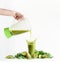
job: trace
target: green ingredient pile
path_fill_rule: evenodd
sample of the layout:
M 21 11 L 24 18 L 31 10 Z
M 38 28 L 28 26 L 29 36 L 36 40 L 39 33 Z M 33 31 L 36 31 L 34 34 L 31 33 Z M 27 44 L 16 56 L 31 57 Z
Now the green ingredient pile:
M 9 55 L 5 57 L 8 59 L 37 59 L 35 58 L 43 59 L 48 58 L 52 58 L 52 55 L 49 53 L 43 51 L 39 51 L 35 50 L 34 54 L 32 55 L 25 51 L 20 53 L 17 53 L 17 54 L 13 56 L 14 55 Z

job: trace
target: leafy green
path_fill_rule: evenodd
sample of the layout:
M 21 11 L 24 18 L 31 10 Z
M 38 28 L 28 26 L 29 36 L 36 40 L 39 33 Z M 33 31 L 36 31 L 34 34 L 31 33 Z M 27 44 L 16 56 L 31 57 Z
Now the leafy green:
M 20 54 L 22 53 L 18 53 L 14 56 L 19 59 L 24 59 L 25 58 L 24 55 Z
M 39 55 L 44 55 L 44 52 L 43 51 L 39 51 Z
M 45 53 L 47 56 L 47 58 L 52 58 L 53 56 L 49 53 Z

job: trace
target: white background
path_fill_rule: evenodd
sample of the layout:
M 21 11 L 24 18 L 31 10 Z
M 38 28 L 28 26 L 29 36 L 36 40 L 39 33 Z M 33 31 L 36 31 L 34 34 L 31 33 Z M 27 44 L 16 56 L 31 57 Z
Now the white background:
M 53 59 L 48 59 L 40 60 L 42 59 L 38 60 L 39 59 L 32 60 L 28 61 L 30 60 L 26 60 L 26 62 L 41 62 L 39 61 L 46 62 L 58 62 L 60 61 L 59 57 L 60 59 L 60 1 L 58 0 L 0 0 L 0 8 L 3 8 L 17 11 L 23 14 L 25 18 L 26 17 L 31 23 L 32 29 L 34 37 L 37 38 L 36 45 L 36 49 L 38 50 L 42 50 L 50 53 L 54 56 Z M 16 22 L 14 18 L 13 17 L 3 16 L 0 15 L 0 60 L 4 60 L 5 62 L 5 59 L 2 57 L 4 57 L 9 54 L 15 54 L 22 51 L 27 51 L 27 43 L 26 45 L 27 36 L 29 36 L 28 33 L 22 34 L 23 35 L 14 36 L 9 39 L 6 38 L 4 34 L 4 28 L 7 27 L 12 26 L 10 25 Z M 25 60 L 6 60 L 8 62 L 9 61 L 16 62 L 14 61 L 19 62 L 17 61 L 25 62 Z

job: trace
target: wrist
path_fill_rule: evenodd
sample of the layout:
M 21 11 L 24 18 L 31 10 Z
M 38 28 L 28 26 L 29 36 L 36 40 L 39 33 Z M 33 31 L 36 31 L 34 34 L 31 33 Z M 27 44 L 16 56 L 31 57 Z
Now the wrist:
M 11 16 L 13 16 L 14 17 L 16 13 L 17 12 L 13 11 L 11 12 Z

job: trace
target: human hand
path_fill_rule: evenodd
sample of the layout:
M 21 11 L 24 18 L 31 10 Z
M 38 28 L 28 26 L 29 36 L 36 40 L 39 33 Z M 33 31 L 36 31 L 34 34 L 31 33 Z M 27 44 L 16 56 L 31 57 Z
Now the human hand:
M 24 18 L 22 14 L 18 12 L 14 12 L 13 15 L 13 17 L 17 20 L 25 19 Z

